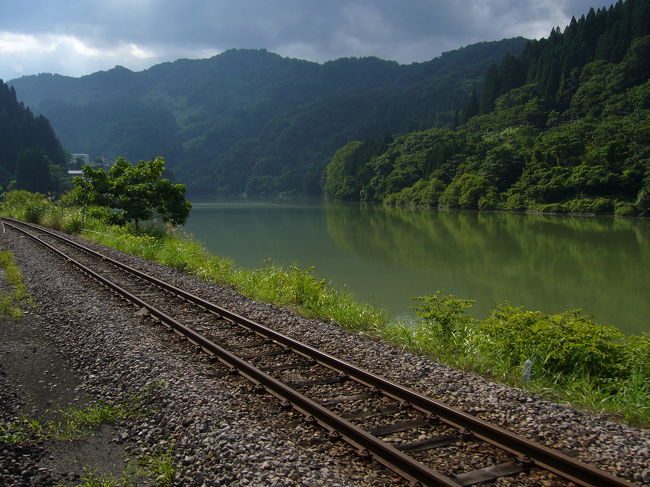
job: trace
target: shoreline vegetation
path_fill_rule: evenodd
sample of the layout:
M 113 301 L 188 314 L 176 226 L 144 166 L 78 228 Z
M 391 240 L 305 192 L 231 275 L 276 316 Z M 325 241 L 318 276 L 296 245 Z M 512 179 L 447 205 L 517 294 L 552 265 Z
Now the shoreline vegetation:
M 335 199 L 379 202 L 385 205 L 516 211 L 530 210 L 545 213 L 615 214 L 622 216 L 650 216 L 650 160 L 648 151 L 650 127 L 650 8 L 648 3 L 629 0 L 572 19 L 564 29 L 554 28 L 547 38 L 529 41 L 520 53 L 506 56 L 487 71 L 480 92 L 467 97 L 464 109 L 456 114 L 453 125 L 439 125 L 386 137 L 371 136 L 361 140 L 350 140 L 335 153 L 326 167 L 323 188 L 325 194 Z
M 118 226 L 108 223 L 111 211 L 102 207 L 89 207 L 82 225 L 82 210 L 66 198 L 53 202 L 41 195 L 22 191 L 13 191 L 5 194 L 1 214 L 74 234 L 79 234 L 94 241 L 228 287 L 249 297 L 290 309 L 304 316 L 333 322 L 351 332 L 365 334 L 384 341 L 391 345 L 459 369 L 480 374 L 486 378 L 524 389 L 548 399 L 563 402 L 645 428 L 650 427 L 650 334 L 626 335 L 614 327 L 597 324 L 587 315 L 577 310 L 552 315 L 513 306 L 507 303 L 497 306 L 486 319 L 472 319 L 467 312 L 473 301 L 445 295 L 439 291 L 430 296 L 413 298 L 418 321 L 412 324 L 390 321 L 383 312 L 369 305 L 356 302 L 351 295 L 335 288 L 332 284 L 313 275 L 312 268 L 284 267 L 270 262 L 258 269 L 238 269 L 232 260 L 210 254 L 204 247 L 181 229 L 157 223 Z

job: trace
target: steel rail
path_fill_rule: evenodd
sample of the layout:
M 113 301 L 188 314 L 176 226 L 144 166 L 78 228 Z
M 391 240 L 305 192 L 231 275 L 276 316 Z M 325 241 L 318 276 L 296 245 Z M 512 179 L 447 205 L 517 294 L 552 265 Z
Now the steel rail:
M 414 483 L 447 487 L 461 487 L 461 485 L 450 478 L 430 469 L 414 459 L 382 441 L 291 388 L 221 347 L 196 331 L 178 322 L 169 316 L 56 248 L 43 240 L 11 224 L 6 225 L 30 237 L 78 268 L 83 272 L 138 306 L 147 309 L 152 316 L 189 339 L 208 353 L 217 357 L 225 365 L 236 368 L 239 373 L 251 381 L 264 387 L 279 399 L 289 401 L 294 407 L 308 418 L 314 420 L 331 432 L 337 434 L 364 454 L 368 454 L 392 470 Z M 30 225 L 40 231 L 44 230 Z M 49 231 L 44 232 L 56 236 Z
M 436 416 L 442 421 L 456 428 L 468 431 L 474 436 L 501 449 L 516 455 L 522 462 L 529 462 L 585 487 L 629 487 L 633 484 L 564 454 L 464 412 L 456 410 L 439 401 L 434 400 L 316 349 L 156 278 L 48 230 L 15 219 L 4 219 L 36 229 L 152 283 L 229 320 L 234 323 L 252 330 L 273 340 L 334 370 L 341 372 L 360 383 L 380 390 L 389 397 L 411 404 L 424 413 Z M 210 353 L 223 357 L 214 350 L 213 346 L 266 376 L 263 380 L 243 374 L 254 382 L 261 384 L 275 395 L 291 402 L 304 414 L 311 416 L 330 431 L 336 429 L 333 423 L 320 417 L 321 409 L 336 417 L 358 431 L 355 435 L 348 429 L 339 432 L 345 439 L 356 447 L 368 450 L 377 460 L 413 481 L 423 482 L 408 469 L 404 470 L 391 464 L 378 455 L 374 441 L 362 446 L 357 435 L 359 431 L 371 437 L 383 447 L 387 446 L 404 457 L 412 459 L 326 409 L 251 365 L 236 357 L 193 330 L 181 324 L 121 288 L 116 292 L 130 294 L 129 300 L 146 309 L 154 316 L 184 335 Z M 436 479 L 433 484 L 431 479 L 425 480 L 424 485 L 459 485 L 449 478 L 427 469 L 442 478 Z M 12 224 L 6 224 L 37 240 L 69 261 L 73 260 L 47 243 Z M 303 408 L 295 403 L 293 399 L 300 401 L 304 399 L 313 404 Z M 238 364 L 227 361 L 228 365 L 241 369 Z M 271 384 L 276 383 L 282 384 L 282 388 L 277 389 Z M 99 275 L 99 282 L 107 281 Z M 86 267 L 74 261 L 81 268 Z

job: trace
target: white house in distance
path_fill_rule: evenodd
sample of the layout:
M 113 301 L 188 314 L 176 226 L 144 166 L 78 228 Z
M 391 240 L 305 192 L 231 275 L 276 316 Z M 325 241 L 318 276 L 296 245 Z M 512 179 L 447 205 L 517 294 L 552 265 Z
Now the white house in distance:
M 71 156 L 72 163 L 73 162 L 77 168 L 87 164 L 96 167 L 102 167 L 106 169 L 110 168 L 112 164 L 112 160 L 105 156 L 101 156 L 94 159 L 92 163 L 90 159 L 89 154 L 77 153 L 72 153 Z M 78 176 L 82 174 L 82 169 L 68 169 L 67 174 L 71 177 Z
M 75 153 L 71 154 L 72 161 L 80 167 L 86 164 L 89 164 L 90 162 L 89 154 Z M 80 176 L 82 173 L 81 169 L 68 169 L 67 173 L 69 177 Z

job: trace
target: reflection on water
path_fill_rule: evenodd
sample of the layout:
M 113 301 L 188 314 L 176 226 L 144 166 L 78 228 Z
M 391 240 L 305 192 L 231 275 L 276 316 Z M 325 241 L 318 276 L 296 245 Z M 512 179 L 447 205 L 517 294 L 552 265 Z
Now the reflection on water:
M 592 315 L 601 323 L 614 324 L 629 332 L 650 331 L 650 284 L 647 275 L 650 268 L 650 221 L 604 217 L 584 217 L 393 209 L 343 203 L 196 203 L 187 227 L 215 253 L 233 258 L 237 264 L 246 267 L 258 266 L 266 258 L 285 264 L 315 265 L 317 274 L 345 287 L 359 298 L 385 308 L 394 316 L 409 315 L 412 297 L 430 294 L 437 290 L 476 300 L 475 316 L 485 316 L 497 303 L 506 302 L 552 313 L 579 308 Z

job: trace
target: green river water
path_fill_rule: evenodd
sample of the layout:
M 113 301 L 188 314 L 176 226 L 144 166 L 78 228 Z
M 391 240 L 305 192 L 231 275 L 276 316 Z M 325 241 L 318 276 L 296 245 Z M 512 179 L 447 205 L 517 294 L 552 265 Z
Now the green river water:
M 186 228 L 213 253 L 231 258 L 239 267 L 258 267 L 267 259 L 286 265 L 315 266 L 315 274 L 345 288 L 360 300 L 385 309 L 391 317 L 406 319 L 412 316 L 413 297 L 431 294 L 437 290 L 460 297 L 476 300 L 472 314 L 484 318 L 496 304 L 508 301 L 514 305 L 554 313 L 578 308 L 593 316 L 597 323 L 614 325 L 628 333 L 650 332 L 650 220 L 629 218 L 540 215 L 399 209 L 344 203 L 235 201 L 231 202 L 195 202 Z

